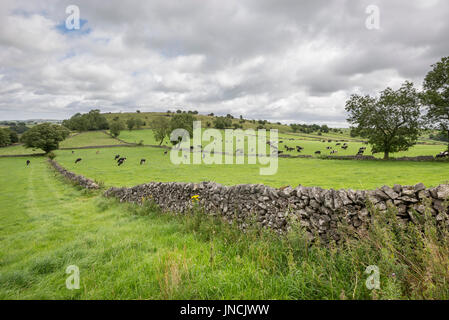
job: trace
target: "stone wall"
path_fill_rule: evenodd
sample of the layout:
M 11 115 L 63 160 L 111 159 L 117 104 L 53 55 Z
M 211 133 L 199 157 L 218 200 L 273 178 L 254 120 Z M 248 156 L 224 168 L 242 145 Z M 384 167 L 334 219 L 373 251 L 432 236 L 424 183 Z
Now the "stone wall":
M 85 177 L 81 175 L 78 175 L 74 173 L 67 170 L 61 166 L 55 161 L 48 159 L 49 163 L 63 176 L 69 180 L 85 188 L 90 189 L 99 189 L 99 185 L 92 180 Z
M 448 218 L 445 200 L 449 199 L 449 185 L 442 185 L 432 188 L 427 188 L 421 183 L 414 186 L 406 186 L 396 185 L 392 188 L 387 186 L 374 190 L 366 191 L 346 189 L 335 190 L 300 186 L 293 188 L 289 186 L 277 189 L 263 185 L 246 185 L 224 186 L 220 184 L 211 182 L 193 183 L 166 183 L 154 182 L 129 188 L 110 188 L 105 192 L 105 196 L 118 198 L 122 202 L 141 203 L 143 199 L 152 199 L 164 210 L 178 213 L 182 213 L 191 209 L 196 202 L 209 214 L 222 216 L 229 221 L 235 221 L 244 228 L 248 222 L 248 217 L 252 215 L 259 224 L 283 232 L 292 220 L 297 220 L 304 226 L 311 236 L 317 234 L 324 240 L 333 239 L 338 240 L 337 221 L 344 221 L 355 229 L 366 227 L 370 220 L 370 214 L 369 205 L 373 205 L 381 211 L 385 211 L 387 206 L 394 205 L 397 209 L 397 215 L 402 221 L 407 222 L 416 219 L 412 212 L 424 213 L 427 201 L 430 205 L 429 209 L 440 223 L 448 224 Z

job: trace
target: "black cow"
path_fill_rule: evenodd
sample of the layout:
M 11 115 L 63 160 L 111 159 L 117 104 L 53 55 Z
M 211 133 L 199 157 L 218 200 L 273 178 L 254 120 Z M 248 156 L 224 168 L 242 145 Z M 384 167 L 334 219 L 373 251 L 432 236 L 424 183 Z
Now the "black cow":
M 436 158 L 442 158 L 449 157 L 449 152 L 447 151 L 443 152 L 440 152 L 437 156 L 436 154 Z
M 117 154 L 114 159 L 115 160 L 119 159 L 121 157 L 119 156 L 121 155 Z
M 140 161 L 140 165 L 145 164 L 146 163 L 146 159 L 141 159 Z
M 76 164 L 82 160 L 82 158 L 78 158 L 75 160 L 75 164 Z
M 164 155 L 165 155 L 169 152 L 167 151 L 168 150 L 164 151 Z
M 118 163 L 118 166 L 122 165 L 126 159 L 126 157 L 123 157 L 119 159 L 117 163 Z
M 321 154 L 321 151 L 316 151 L 313 153 L 317 154 Z
M 30 160 L 27 160 L 26 163 L 27 166 L 31 163 Z

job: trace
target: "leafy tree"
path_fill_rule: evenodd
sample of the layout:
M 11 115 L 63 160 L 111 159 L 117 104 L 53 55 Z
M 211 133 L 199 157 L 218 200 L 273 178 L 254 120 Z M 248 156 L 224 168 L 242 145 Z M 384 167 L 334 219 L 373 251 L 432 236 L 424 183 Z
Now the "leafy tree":
M 118 120 L 115 120 L 111 122 L 109 126 L 110 128 L 109 130 L 113 137 L 117 137 L 119 136 L 121 131 L 124 130 L 125 127 L 122 121 Z
M 329 132 L 329 127 L 326 125 L 322 125 L 320 129 L 320 132 L 327 133 Z
M 140 129 L 142 126 L 142 125 L 146 125 L 145 124 L 140 118 L 136 118 L 138 119 L 135 119 L 135 124 L 136 128 Z
M 444 57 L 438 62 L 431 67 L 433 68 L 426 76 L 423 85 L 424 91 L 422 95 L 422 101 L 427 107 L 426 119 L 430 127 L 438 128 L 440 130 L 445 133 L 449 140 L 449 55 L 448 57 Z M 448 144 L 448 151 L 449 149 L 449 142 Z
M 43 123 L 33 127 L 22 135 L 21 140 L 27 148 L 39 148 L 48 153 L 59 148 L 59 142 L 60 142 L 67 138 L 70 132 L 68 129 L 63 126 L 47 123 Z
M 420 132 L 420 110 L 419 95 L 411 82 L 406 81 L 397 91 L 387 88 L 381 92 L 379 97 L 352 95 L 346 103 L 346 110 L 349 114 L 348 120 L 353 126 L 354 133 L 363 137 L 368 138 L 368 142 L 379 152 L 384 152 L 384 159 L 388 159 L 391 152 L 405 151 L 416 143 Z
M 127 126 L 130 131 L 134 128 L 136 124 L 136 120 L 133 118 L 131 118 L 126 121 Z
M 17 134 L 21 134 L 25 132 L 30 129 L 26 126 L 26 124 L 22 122 L 16 124 L 15 123 L 9 127 L 10 129 L 11 130 L 17 133 Z
M 63 121 L 63 125 L 71 130 L 81 131 L 96 130 L 105 130 L 109 128 L 107 120 L 101 113 L 100 115 L 100 110 L 96 109 L 92 110 L 85 114 L 78 113 L 73 116 L 69 119 Z
M 232 120 L 228 117 L 216 117 L 213 122 L 214 122 L 214 127 L 217 129 L 223 129 L 228 128 L 232 126 Z
M 7 146 L 11 144 L 10 135 L 10 134 L 7 129 L 0 129 L 0 147 L 4 147 Z
M 165 117 L 158 117 L 153 120 L 150 125 L 153 131 L 153 133 L 155 140 L 159 142 L 159 145 L 161 145 L 166 137 L 168 137 L 171 131 L 170 130 L 170 120 L 169 120 Z
M 173 130 L 178 129 L 186 129 L 191 137 L 193 136 L 193 121 L 195 121 L 195 117 L 191 114 L 185 113 L 181 113 L 183 114 L 177 114 L 173 116 L 170 120 L 170 134 Z M 176 144 L 177 142 L 172 140 L 172 144 Z
M 10 139 L 11 143 L 15 143 L 19 142 L 19 138 L 17 133 L 16 132 L 11 130 L 12 129 L 8 129 L 10 137 Z

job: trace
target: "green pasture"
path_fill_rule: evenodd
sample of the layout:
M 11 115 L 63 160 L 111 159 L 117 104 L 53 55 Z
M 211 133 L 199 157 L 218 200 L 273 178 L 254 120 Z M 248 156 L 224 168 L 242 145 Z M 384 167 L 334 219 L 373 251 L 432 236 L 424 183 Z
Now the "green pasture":
M 61 142 L 60 145 L 61 148 L 69 148 L 91 146 L 114 145 L 124 144 L 123 143 L 113 138 L 101 131 L 89 131 L 91 132 L 86 132 L 75 134 Z
M 437 162 L 379 161 L 339 160 L 323 160 L 319 159 L 283 158 L 278 159 L 278 172 L 274 175 L 260 175 L 259 164 L 248 164 L 246 159 L 244 164 L 208 164 L 190 165 L 186 164 L 174 165 L 170 160 L 170 153 L 164 156 L 164 149 L 148 147 L 117 147 L 103 150 L 97 155 L 95 150 L 76 150 L 74 154 L 69 151 L 61 150 L 56 152 L 58 162 L 69 170 L 103 182 L 108 186 L 131 186 L 152 181 L 167 181 L 190 182 L 213 181 L 228 185 L 254 183 L 261 183 L 275 187 L 288 185 L 295 186 L 299 184 L 307 186 L 319 186 L 325 188 L 340 188 L 371 189 L 385 185 L 391 185 L 397 184 L 411 185 L 422 182 L 429 186 L 434 186 L 449 180 L 449 163 Z M 128 158 L 120 168 L 114 159 L 115 154 Z M 145 165 L 138 164 L 143 157 L 148 161 Z M 73 163 L 79 156 L 83 159 L 79 164 Z
M 343 136 L 338 137 L 338 140 L 335 136 L 321 137 L 319 140 L 317 137 L 279 133 L 279 142 L 278 147 L 284 154 L 295 155 L 309 155 L 316 156 L 315 151 L 320 151 L 322 155 L 330 155 L 333 150 L 338 151 L 334 155 L 348 156 L 349 155 L 356 155 L 360 147 L 366 147 L 365 155 L 372 155 L 370 146 L 362 142 L 353 140 Z M 443 144 L 417 144 L 408 150 L 403 152 L 391 153 L 389 157 L 420 156 L 434 156 L 440 152 L 446 150 L 447 146 Z M 144 145 L 160 145 L 154 138 L 154 135 L 151 129 L 144 129 L 142 130 L 125 130 L 121 132 L 120 137 L 123 140 L 132 143 L 138 143 L 142 140 Z M 241 138 L 245 142 L 244 146 L 245 154 L 249 153 L 252 154 L 256 152 L 255 148 L 248 148 L 248 138 Z M 224 129 L 219 131 L 222 133 L 223 141 L 221 150 L 225 151 L 225 142 L 230 140 L 225 139 Z M 201 141 L 204 147 L 213 142 L 213 139 Z M 165 139 L 162 145 L 166 145 L 171 146 L 170 140 Z M 235 152 L 237 147 L 237 140 L 234 138 L 233 152 Z M 299 154 L 296 150 L 296 146 L 300 146 L 304 148 Z M 383 153 L 378 153 L 373 155 L 377 158 L 383 158 Z M 346 142 L 349 147 L 345 150 L 340 147 Z M 286 151 L 285 146 L 294 148 L 294 151 Z M 266 145 L 266 152 L 270 152 L 269 147 Z M 331 150 L 326 148 L 331 146 Z M 204 134 L 205 129 L 201 130 Z
M 26 148 L 23 145 L 19 144 L 20 145 L 16 145 L 5 147 L 0 148 L 0 155 L 14 155 L 31 154 L 35 154 L 44 153 L 44 151 L 40 149 Z

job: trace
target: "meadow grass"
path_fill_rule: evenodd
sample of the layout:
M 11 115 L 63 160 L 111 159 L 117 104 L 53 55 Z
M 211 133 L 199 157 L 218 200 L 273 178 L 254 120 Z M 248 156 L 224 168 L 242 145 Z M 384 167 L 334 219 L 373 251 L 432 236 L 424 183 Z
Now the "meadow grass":
M 83 132 L 79 134 L 76 134 L 66 139 L 60 143 L 60 148 L 67 148 L 80 147 L 91 146 L 114 145 L 119 145 L 123 143 L 113 138 L 101 131 L 89 131 L 87 132 Z
M 27 148 L 26 149 L 24 145 L 15 145 L 11 146 L 5 147 L 0 148 L 0 155 L 15 155 L 30 154 L 34 154 L 45 153 L 43 150 L 39 149 Z
M 0 190 L 0 299 L 423 299 L 449 299 L 448 273 L 449 251 L 447 235 L 436 229 L 432 219 L 427 220 L 419 227 L 399 225 L 393 215 L 382 216 L 376 215 L 372 229 L 365 235 L 327 246 L 309 242 L 300 228 L 294 226 L 286 236 L 280 236 L 267 230 L 250 228 L 243 234 L 237 227 L 203 214 L 198 210 L 184 215 L 163 213 L 148 200 L 143 206 L 119 203 L 112 199 L 105 199 L 99 193 L 82 190 L 65 181 L 48 166 L 44 159 L 40 158 L 29 167 L 23 165 L 25 159 L 0 159 L 0 183 L 5 187 Z M 366 288 L 364 270 L 369 265 L 377 265 L 380 270 L 380 289 L 371 291 Z M 70 265 L 77 265 L 80 270 L 80 290 L 69 290 L 65 287 L 66 269 Z
M 343 156 L 356 155 L 360 147 L 366 147 L 365 155 L 372 155 L 371 146 L 359 141 L 357 141 L 344 134 L 328 134 L 322 137 L 312 135 L 279 133 L 279 142 L 278 147 L 284 154 L 295 155 L 309 155 L 316 156 L 315 151 L 320 151 L 322 155 L 329 155 L 333 149 L 338 152 L 334 155 Z M 447 150 L 447 145 L 436 142 L 432 144 L 417 144 L 406 151 L 391 153 L 390 157 L 394 158 L 407 156 L 411 157 L 418 156 L 434 156 L 440 152 Z M 152 129 L 143 129 L 139 130 L 126 130 L 122 131 L 119 137 L 123 140 L 130 143 L 138 143 L 141 141 L 147 145 L 159 145 L 160 143 L 154 139 L 154 135 Z M 253 154 L 258 151 L 252 147 L 248 147 L 248 139 L 244 138 L 244 154 Z M 220 130 L 223 138 L 223 145 L 216 151 L 225 151 L 225 137 L 224 130 Z M 348 147 L 346 150 L 340 148 L 342 144 L 341 140 L 347 141 Z M 162 145 L 171 146 L 169 139 L 165 138 Z M 299 154 L 295 147 L 298 145 L 304 148 Z M 373 155 L 377 158 L 383 158 L 383 153 L 378 153 Z M 205 148 L 210 142 L 203 139 L 202 143 Z M 295 151 L 286 151 L 284 146 L 292 147 Z M 234 141 L 233 152 L 237 151 L 236 141 Z M 265 152 L 270 152 L 270 147 L 266 145 Z M 340 146 L 337 146 L 335 140 L 339 140 Z M 332 139 L 332 143 L 327 141 Z M 327 147 L 332 147 L 332 149 L 327 149 Z M 202 132 L 207 129 L 203 128 Z
M 290 185 L 294 187 L 300 184 L 306 186 L 319 186 L 325 188 L 336 188 L 371 189 L 385 185 L 393 186 L 395 184 L 412 185 L 421 182 L 430 187 L 446 182 L 449 178 L 449 163 L 445 162 L 377 161 L 297 159 L 279 158 L 278 170 L 275 175 L 260 175 L 259 164 L 224 165 L 212 164 L 189 165 L 185 164 L 175 165 L 170 161 L 170 153 L 164 156 L 164 149 L 145 147 L 119 147 L 108 149 L 102 149 L 100 154 L 96 154 L 96 150 L 76 150 L 73 155 L 70 151 L 60 150 L 56 152 L 57 156 L 56 160 L 67 169 L 105 183 L 106 186 L 128 186 L 155 181 L 167 182 L 171 181 L 188 182 L 215 181 L 226 185 L 260 183 L 275 187 Z M 113 158 L 117 154 L 128 159 L 119 168 Z M 139 162 L 144 157 L 148 162 L 141 166 Z M 73 163 L 79 156 L 83 159 L 79 164 Z

